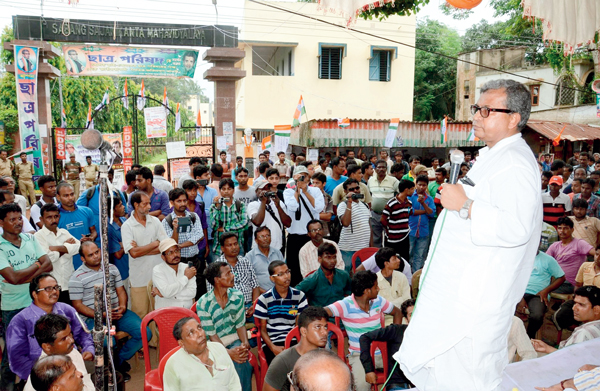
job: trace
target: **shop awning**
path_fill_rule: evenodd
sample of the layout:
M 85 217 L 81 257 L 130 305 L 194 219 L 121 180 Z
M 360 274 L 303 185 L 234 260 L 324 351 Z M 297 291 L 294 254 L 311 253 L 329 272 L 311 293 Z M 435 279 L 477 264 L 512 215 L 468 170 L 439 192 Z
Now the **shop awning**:
M 581 124 L 568 123 L 552 121 L 536 120 L 529 120 L 526 126 L 548 139 L 552 140 L 556 138 L 566 124 L 566 126 L 561 136 L 561 140 L 567 140 L 572 142 L 590 140 L 600 139 L 600 127 Z

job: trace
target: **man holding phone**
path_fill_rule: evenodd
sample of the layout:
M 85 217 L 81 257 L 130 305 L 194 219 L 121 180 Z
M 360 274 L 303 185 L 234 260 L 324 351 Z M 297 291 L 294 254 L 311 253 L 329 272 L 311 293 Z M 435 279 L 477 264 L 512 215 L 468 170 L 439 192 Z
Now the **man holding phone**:
M 291 220 L 291 224 L 288 230 L 287 245 L 287 264 L 291 271 L 291 286 L 297 285 L 302 279 L 299 261 L 299 253 L 301 248 L 309 241 L 307 225 L 311 220 L 319 217 L 319 213 L 324 209 L 324 198 L 321 192 L 318 188 L 308 186 L 310 178 L 306 167 L 300 165 L 295 168 L 293 177 L 295 184 L 295 188 L 287 188 L 284 192 L 284 202 Z

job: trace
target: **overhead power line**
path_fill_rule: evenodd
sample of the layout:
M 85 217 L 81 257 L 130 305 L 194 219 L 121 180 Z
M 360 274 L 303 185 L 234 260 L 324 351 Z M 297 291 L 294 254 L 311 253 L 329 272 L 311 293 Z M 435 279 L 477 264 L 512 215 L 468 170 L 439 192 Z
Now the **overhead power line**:
M 397 44 L 403 46 L 449 59 L 465 63 L 520 78 L 533 81 L 537 83 L 544 84 L 580 92 L 587 93 L 588 91 L 563 85 L 561 87 L 557 84 L 525 76 L 477 63 L 466 60 L 430 50 L 421 48 L 399 41 L 360 30 L 349 27 L 345 27 L 325 20 L 284 8 L 271 4 L 265 3 L 255 0 L 249 0 L 250 2 L 275 9 L 319 22 L 325 24 L 333 26 L 342 29 L 346 29 L 358 33 Z

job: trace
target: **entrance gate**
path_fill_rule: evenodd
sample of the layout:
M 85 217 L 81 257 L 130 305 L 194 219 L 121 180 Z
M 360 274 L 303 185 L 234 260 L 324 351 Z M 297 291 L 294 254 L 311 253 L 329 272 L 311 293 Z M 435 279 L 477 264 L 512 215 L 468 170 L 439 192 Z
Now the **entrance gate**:
M 94 121 L 94 127 L 102 133 L 121 133 L 124 126 L 132 126 L 133 142 L 133 162 L 140 164 L 147 162 L 151 162 L 153 157 L 156 157 L 165 152 L 167 142 L 184 141 L 186 146 L 186 159 L 195 156 L 206 158 L 210 161 L 216 162 L 214 126 L 194 127 L 181 127 L 176 133 L 175 128 L 175 114 L 173 110 L 165 105 L 159 100 L 146 96 L 146 102 L 145 107 L 152 107 L 163 106 L 167 111 L 167 138 L 146 138 L 143 112 L 138 112 L 137 105 L 137 99 L 141 95 L 128 95 L 128 101 L 129 111 L 122 106 L 122 96 L 111 98 L 109 105 L 103 105 L 92 112 L 92 121 Z M 122 110 L 126 123 L 118 123 L 109 116 L 110 110 Z M 54 173 L 58 181 L 62 178 L 63 167 L 60 160 L 54 158 Z M 66 135 L 81 135 L 87 128 L 66 127 Z M 56 150 L 54 133 L 56 129 L 52 128 L 52 148 Z M 167 173 L 171 181 L 171 165 L 167 164 Z M 67 161 L 69 157 L 65 156 Z

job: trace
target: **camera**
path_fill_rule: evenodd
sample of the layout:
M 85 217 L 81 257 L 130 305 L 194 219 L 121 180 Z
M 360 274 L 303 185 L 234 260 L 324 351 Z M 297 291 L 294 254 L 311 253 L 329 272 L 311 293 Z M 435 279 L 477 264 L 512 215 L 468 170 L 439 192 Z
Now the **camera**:
M 201 180 L 197 180 L 197 184 L 201 186 L 207 186 L 209 181 L 206 179 L 199 179 Z
M 225 198 L 221 197 L 219 201 L 220 204 L 222 204 L 226 202 L 229 202 L 230 200 L 229 198 Z
M 265 197 L 275 198 L 277 197 L 277 193 L 272 191 L 269 191 L 265 193 Z
M 299 181 L 304 182 L 305 180 L 305 176 L 303 175 L 301 175 L 299 179 Z
M 351 197 L 354 200 L 364 199 L 365 196 L 362 194 L 352 194 Z

